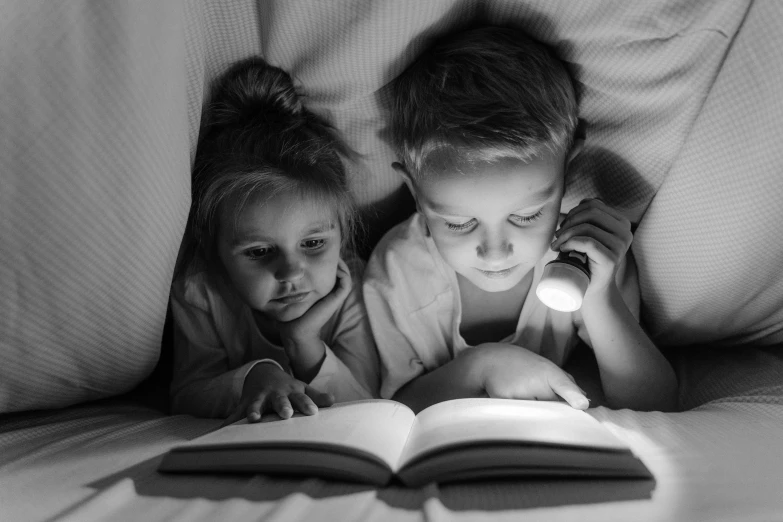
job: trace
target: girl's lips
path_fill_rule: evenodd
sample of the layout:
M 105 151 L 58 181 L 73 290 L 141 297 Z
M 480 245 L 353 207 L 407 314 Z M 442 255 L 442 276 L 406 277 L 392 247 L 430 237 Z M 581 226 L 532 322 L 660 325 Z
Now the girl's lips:
M 304 300 L 308 296 L 310 292 L 302 292 L 285 296 L 278 298 L 276 298 L 273 300 L 282 304 L 291 304 L 298 303 Z

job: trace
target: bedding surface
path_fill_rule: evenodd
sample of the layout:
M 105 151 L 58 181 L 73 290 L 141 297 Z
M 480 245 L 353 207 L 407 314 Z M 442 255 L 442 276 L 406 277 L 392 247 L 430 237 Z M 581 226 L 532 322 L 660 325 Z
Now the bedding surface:
M 219 421 L 180 416 L 166 417 L 156 410 L 117 400 L 74 407 L 56 412 L 30 412 L 0 417 L 0 520 L 26 521 L 157 520 L 264 520 L 292 522 L 302 520 L 378 521 L 461 520 L 515 520 L 534 509 L 535 520 L 634 521 L 774 521 L 783 517 L 783 497 L 780 489 L 783 461 L 783 346 L 774 349 L 733 351 L 695 350 L 677 362 L 684 393 L 680 401 L 691 410 L 680 413 L 642 413 L 598 407 L 588 411 L 632 447 L 653 473 L 656 481 L 613 481 L 523 480 L 454 484 L 411 489 L 394 486 L 381 489 L 356 484 L 255 475 L 175 476 L 158 474 L 155 469 L 163 453 L 171 447 L 217 428 Z

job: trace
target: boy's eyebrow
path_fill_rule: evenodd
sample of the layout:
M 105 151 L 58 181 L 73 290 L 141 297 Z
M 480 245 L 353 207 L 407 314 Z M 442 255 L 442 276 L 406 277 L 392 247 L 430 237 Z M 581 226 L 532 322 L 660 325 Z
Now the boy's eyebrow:
M 521 210 L 537 206 L 549 200 L 556 191 L 558 184 L 553 182 L 552 184 L 537 192 L 532 194 L 523 201 L 519 202 L 512 210 Z M 429 201 L 429 206 L 432 211 L 438 214 L 445 215 L 459 215 L 459 213 L 454 213 L 454 210 L 445 205 L 442 205 Z

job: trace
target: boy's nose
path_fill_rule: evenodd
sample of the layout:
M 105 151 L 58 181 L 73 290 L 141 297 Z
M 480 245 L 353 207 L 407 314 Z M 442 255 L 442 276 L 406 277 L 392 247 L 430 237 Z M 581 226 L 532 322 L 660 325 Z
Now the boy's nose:
M 513 251 L 513 247 L 507 238 L 485 238 L 479 246 L 477 246 L 477 253 L 479 258 L 488 263 L 502 263 L 512 255 Z
M 303 277 L 305 272 L 303 260 L 296 256 L 282 256 L 277 265 L 274 276 L 278 281 L 285 282 L 293 282 Z

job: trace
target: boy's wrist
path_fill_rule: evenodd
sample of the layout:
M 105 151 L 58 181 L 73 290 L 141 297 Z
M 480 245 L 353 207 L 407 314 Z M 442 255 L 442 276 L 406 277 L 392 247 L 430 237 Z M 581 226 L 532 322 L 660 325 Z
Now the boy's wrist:
M 609 287 L 598 292 L 586 294 L 580 312 L 586 325 L 595 324 L 604 324 L 607 317 L 615 316 L 621 313 L 621 307 L 627 307 L 620 291 L 616 284 L 612 283 Z
M 464 382 L 478 393 L 484 392 L 486 388 L 485 384 L 487 371 L 487 363 L 491 361 L 487 357 L 489 353 L 488 347 L 483 347 L 480 345 L 465 351 L 456 359 L 462 363 L 464 374 Z

